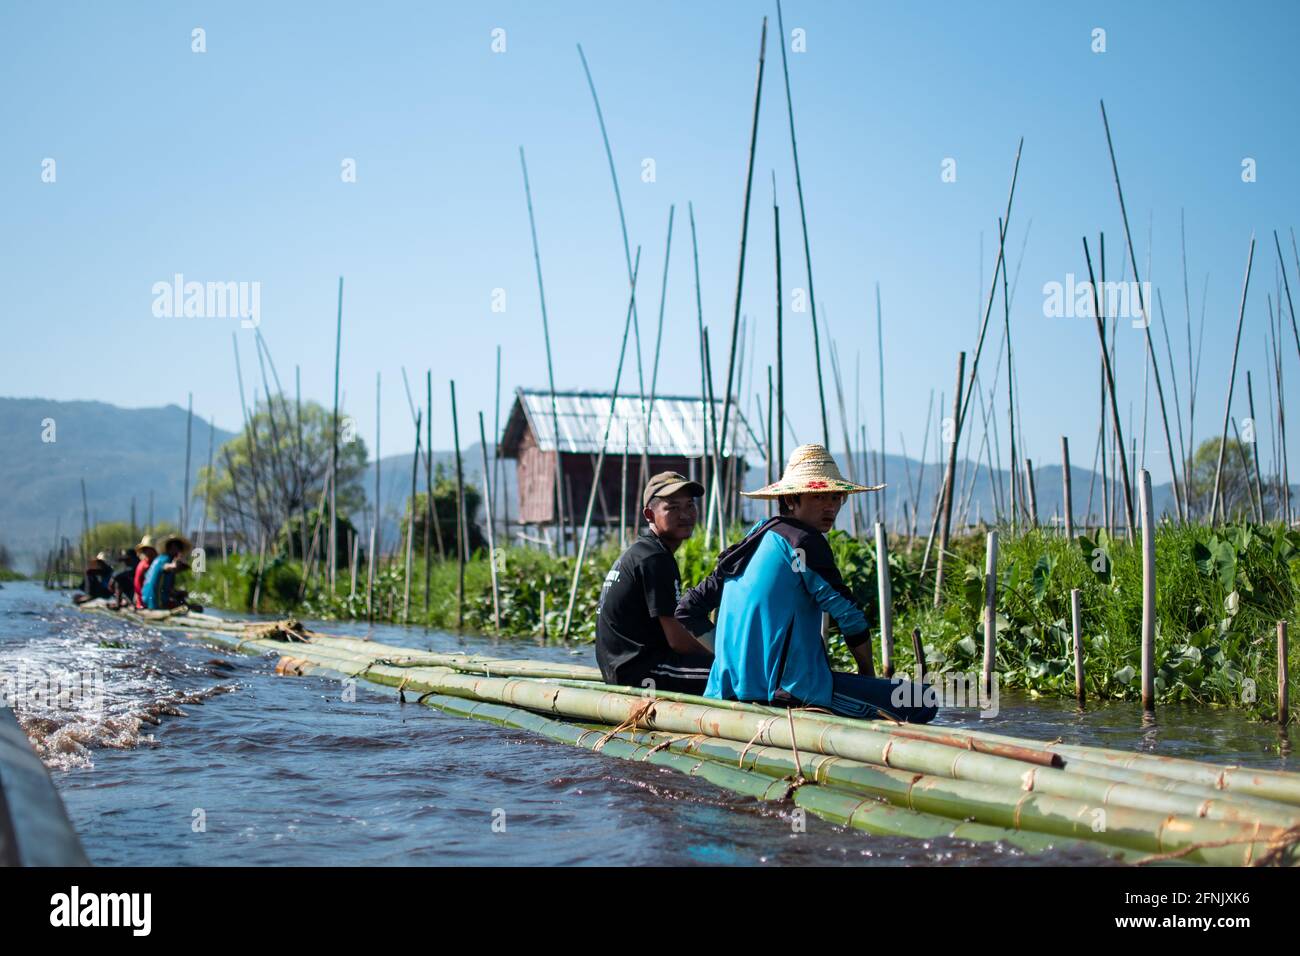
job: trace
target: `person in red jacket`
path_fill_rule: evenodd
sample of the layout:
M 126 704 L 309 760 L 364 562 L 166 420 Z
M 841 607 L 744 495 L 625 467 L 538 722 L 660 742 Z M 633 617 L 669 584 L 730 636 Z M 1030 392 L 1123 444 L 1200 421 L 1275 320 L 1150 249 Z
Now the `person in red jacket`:
M 134 600 L 136 609 L 144 609 L 142 594 L 145 576 L 151 562 L 157 557 L 158 553 L 151 536 L 146 533 L 142 538 L 135 550 L 140 559 L 135 569 L 134 582 Z

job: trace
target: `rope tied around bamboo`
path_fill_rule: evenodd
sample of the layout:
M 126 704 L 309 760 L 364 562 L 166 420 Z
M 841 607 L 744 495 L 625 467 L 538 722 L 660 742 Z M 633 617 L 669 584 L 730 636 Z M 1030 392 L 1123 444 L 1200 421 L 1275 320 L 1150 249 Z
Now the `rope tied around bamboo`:
M 642 720 L 644 720 L 646 729 L 651 729 L 650 718 L 658 700 L 652 698 L 632 708 L 625 720 L 604 734 L 592 748 L 596 751 L 600 751 L 608 741 L 625 731 L 636 729 Z

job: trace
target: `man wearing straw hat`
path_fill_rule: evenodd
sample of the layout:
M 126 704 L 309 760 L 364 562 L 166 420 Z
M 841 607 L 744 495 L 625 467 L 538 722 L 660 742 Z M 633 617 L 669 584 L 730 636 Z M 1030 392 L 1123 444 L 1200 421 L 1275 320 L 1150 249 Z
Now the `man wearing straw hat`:
M 144 607 L 154 610 L 165 610 L 185 605 L 186 593 L 174 588 L 175 574 L 189 567 L 181 556 L 189 551 L 190 543 L 181 535 L 173 535 L 164 540 L 164 554 L 153 560 L 145 577 L 142 594 Z
M 89 562 L 84 575 L 83 585 L 84 595 L 74 600 L 78 603 L 94 599 L 107 599 L 112 596 L 109 585 L 112 575 L 112 569 L 107 552 L 101 551 Z
M 756 524 L 742 541 L 721 553 L 716 569 L 698 586 L 689 590 L 679 603 L 676 616 L 692 634 L 705 641 L 712 629 L 715 658 L 705 697 L 788 706 L 816 706 L 844 716 L 864 718 L 886 715 L 913 722 L 928 722 L 937 714 L 934 706 L 900 707 L 890 699 L 902 681 L 874 678 L 867 617 L 841 577 L 825 534 L 830 531 L 848 494 L 878 491 L 845 480 L 825 446 L 810 443 L 794 449 L 781 480 L 745 495 L 752 498 L 778 500 L 781 514 Z M 857 674 L 833 672 L 821 636 L 822 612 L 834 618 L 861 672 Z M 717 610 L 716 627 L 708 616 Z
M 643 494 L 643 516 L 646 522 L 636 541 L 623 552 L 610 570 L 602 586 L 597 622 L 596 658 L 606 683 L 700 694 L 708 681 L 712 659 L 707 647 L 699 643 L 675 617 L 680 590 L 680 573 L 673 553 L 691 536 L 698 519 L 697 498 L 704 494 L 703 486 L 675 472 L 662 472 L 649 479 Z

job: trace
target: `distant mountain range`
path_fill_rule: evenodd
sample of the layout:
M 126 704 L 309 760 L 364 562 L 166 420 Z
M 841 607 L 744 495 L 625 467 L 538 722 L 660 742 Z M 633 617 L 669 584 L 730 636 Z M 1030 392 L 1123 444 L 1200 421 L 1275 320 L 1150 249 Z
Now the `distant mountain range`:
M 125 409 L 101 402 L 64 402 L 42 399 L 0 398 L 0 541 L 14 553 L 20 567 L 32 568 L 55 541 L 56 531 L 76 540 L 82 525 L 81 479 L 86 482 L 86 499 L 91 521 L 129 520 L 133 496 L 139 524 L 147 522 L 152 493 L 154 521 L 177 520 L 184 495 L 186 410 L 176 405 L 147 409 Z M 931 461 L 923 471 L 919 462 L 887 454 L 888 518 L 892 527 L 901 501 L 911 499 L 907 490 L 909 469 L 913 488 L 919 479 L 919 524 L 923 534 L 928 530 L 930 510 L 942 479 L 942 466 Z M 382 534 L 387 542 L 397 541 L 398 523 L 410 488 L 412 457 L 410 452 L 381 459 Z M 1063 510 L 1062 466 L 1053 464 L 1036 469 L 1035 482 L 1040 520 L 1046 523 Z M 191 488 L 198 469 L 206 463 L 210 432 L 216 449 L 235 436 L 195 416 L 192 437 Z M 986 467 L 974 478 L 968 520 L 993 515 L 990 478 Z M 1087 505 L 1092 472 L 1075 464 L 1071 469 L 1076 520 L 1081 520 Z M 478 442 L 461 450 L 466 481 L 481 485 L 482 458 Z M 513 460 L 505 460 L 503 468 L 511 515 L 519 510 Z M 1157 512 L 1172 508 L 1172 494 L 1168 484 L 1152 489 Z M 454 452 L 435 451 L 434 464 L 454 474 Z M 368 498 L 373 494 L 375 465 L 371 461 L 361 482 Z M 765 480 L 761 462 L 743 486 L 753 488 Z M 1095 481 L 1093 513 L 1101 509 L 1101 482 Z M 975 465 L 958 462 L 959 489 L 963 475 Z M 191 505 L 191 525 L 197 526 L 200 503 Z M 750 503 L 754 517 L 760 514 L 758 504 Z M 859 460 L 858 476 L 866 480 Z

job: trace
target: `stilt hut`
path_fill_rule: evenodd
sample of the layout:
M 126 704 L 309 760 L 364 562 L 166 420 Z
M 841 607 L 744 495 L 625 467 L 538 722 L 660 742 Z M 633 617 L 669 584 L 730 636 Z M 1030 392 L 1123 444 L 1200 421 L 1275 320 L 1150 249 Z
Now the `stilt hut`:
M 554 414 L 550 390 L 518 388 L 497 450 L 500 456 L 517 461 L 518 519 L 524 525 L 553 526 L 557 519 L 557 454 L 566 523 L 580 528 L 593 483 L 595 467 L 611 411 L 611 394 L 592 391 L 556 392 Z M 621 394 L 613 403 L 613 414 L 593 515 L 593 526 L 620 526 L 620 507 L 627 508 L 622 518 L 632 528 L 639 522 L 641 489 L 649 476 L 665 470 L 676 471 L 695 480 L 712 479 L 713 463 L 703 461 L 707 451 L 711 457 L 713 423 L 723 420 L 723 402 L 715 400 L 715 417 L 706 423 L 707 401 L 691 396 L 655 396 L 647 425 L 648 399 Z M 727 430 L 732 433 L 719 459 L 724 499 L 732 504 L 731 513 L 738 516 L 744 500 L 737 493 L 746 480 L 747 461 L 760 461 L 762 453 L 756 436 L 733 401 Z

